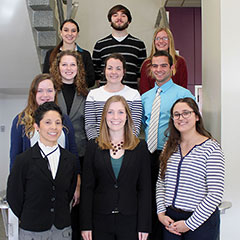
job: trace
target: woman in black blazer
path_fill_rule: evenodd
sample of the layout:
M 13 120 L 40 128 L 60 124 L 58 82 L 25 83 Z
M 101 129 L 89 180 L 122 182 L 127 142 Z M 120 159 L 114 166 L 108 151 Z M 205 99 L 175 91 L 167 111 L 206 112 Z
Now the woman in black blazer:
M 17 156 L 8 179 L 7 188 L 7 200 L 11 209 L 20 221 L 19 240 L 36 239 L 71 240 L 71 229 L 70 206 L 76 186 L 77 176 L 76 162 L 77 164 L 76 156 L 59 146 L 57 141 L 62 131 L 62 113 L 59 107 L 53 102 L 47 102 L 39 106 L 40 107 L 35 111 L 34 118 L 35 121 L 34 126 L 39 133 L 40 137 L 37 143 L 26 151 Z
M 84 240 L 112 240 L 116 239 L 121 240 L 133 240 L 137 239 L 146 240 L 151 228 L 151 185 L 149 152 L 144 141 L 140 141 L 132 132 L 133 123 L 128 105 L 125 99 L 121 96 L 116 95 L 108 99 L 104 107 L 102 117 L 100 128 L 100 136 L 95 140 L 90 140 L 88 144 L 84 160 L 83 167 L 82 182 L 80 199 L 81 211 L 81 223 L 82 235 Z

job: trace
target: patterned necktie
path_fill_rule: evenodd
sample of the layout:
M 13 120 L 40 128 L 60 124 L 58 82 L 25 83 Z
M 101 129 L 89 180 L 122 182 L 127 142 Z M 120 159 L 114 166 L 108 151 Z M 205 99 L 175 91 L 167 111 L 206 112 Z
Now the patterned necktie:
M 152 153 L 157 149 L 158 131 L 160 108 L 160 101 L 161 103 L 160 92 L 162 91 L 159 87 L 158 89 L 152 106 L 152 108 L 150 122 L 147 142 L 149 151 Z

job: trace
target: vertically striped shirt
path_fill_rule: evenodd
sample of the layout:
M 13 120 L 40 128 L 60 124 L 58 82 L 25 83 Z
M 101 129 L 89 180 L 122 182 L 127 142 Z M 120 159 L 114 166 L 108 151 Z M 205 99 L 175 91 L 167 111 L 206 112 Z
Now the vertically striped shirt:
M 123 55 L 126 61 L 126 73 L 123 82 L 125 84 L 136 89 L 137 89 L 138 84 L 137 80 L 140 76 L 140 68 L 142 63 L 146 57 L 146 49 L 144 43 L 140 40 L 128 34 L 126 38 L 122 41 L 118 41 L 111 35 L 108 36 L 100 40 L 95 44 L 93 52 L 93 62 L 95 73 L 95 79 L 100 81 L 101 84 L 105 83 L 106 81 L 102 79 L 102 73 L 104 66 L 104 61 L 110 54 L 115 53 L 119 53 Z
M 225 175 L 224 158 L 223 153 L 218 143 L 212 139 L 208 139 L 201 144 L 194 146 L 183 158 L 180 147 L 178 145 L 178 150 L 168 159 L 166 172 L 164 180 L 160 178 L 160 172 L 156 186 L 156 193 L 157 213 L 165 212 L 167 207 L 171 206 L 187 211 L 194 212 L 184 223 L 193 231 L 205 222 L 209 218 L 216 208 L 221 202 L 224 189 L 224 173 Z
M 140 131 L 142 112 L 142 106 L 141 99 L 140 95 L 138 91 L 127 86 L 125 86 L 121 91 L 115 92 L 108 92 L 104 90 L 104 86 L 97 88 L 90 91 L 87 97 L 85 107 L 85 128 L 88 140 L 96 138 L 99 134 L 100 125 L 103 108 L 105 103 L 110 97 L 115 95 L 119 95 L 123 96 L 126 100 L 129 106 L 132 116 L 133 121 L 135 126 L 136 132 L 134 131 L 135 134 L 138 135 Z

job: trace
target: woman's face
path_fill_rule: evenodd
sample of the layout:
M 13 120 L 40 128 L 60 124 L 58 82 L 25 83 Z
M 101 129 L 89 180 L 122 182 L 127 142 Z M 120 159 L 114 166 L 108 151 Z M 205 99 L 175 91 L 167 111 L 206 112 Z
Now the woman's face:
M 53 146 L 57 144 L 57 141 L 60 135 L 61 135 L 62 127 L 62 122 L 60 114 L 56 111 L 49 110 L 51 111 L 46 112 L 40 122 L 39 127 L 36 123 L 34 124 L 35 128 L 39 133 L 40 137 L 40 141 L 46 146 Z
M 40 105 L 46 102 L 54 101 L 55 97 L 55 91 L 54 86 L 52 81 L 48 79 L 41 81 L 38 86 L 36 94 L 36 101 L 38 105 Z
M 62 78 L 62 82 L 68 84 L 72 84 L 74 81 L 74 79 L 77 74 L 78 67 L 77 64 L 76 58 L 70 55 L 66 55 L 62 57 L 59 64 L 59 70 Z
M 77 29 L 76 25 L 70 22 L 66 22 L 63 26 L 62 30 L 60 31 L 62 39 L 63 39 L 63 43 L 67 44 L 71 44 L 75 43 L 76 39 L 78 35 Z
M 159 50 L 168 51 L 169 47 L 170 40 L 169 39 L 167 33 L 163 30 L 159 32 L 158 32 L 154 41 L 156 42 L 154 42 L 155 44 L 156 50 L 161 51 Z
M 110 131 L 114 131 L 115 132 L 119 131 L 123 131 L 126 121 L 127 116 L 126 111 L 124 105 L 120 102 L 115 102 L 111 103 L 107 112 L 106 118 L 107 124 L 109 128 Z
M 179 132 L 182 133 L 188 132 L 194 130 L 195 132 L 196 128 L 196 123 L 199 119 L 197 115 L 195 114 L 193 110 L 188 104 L 183 102 L 180 102 L 176 104 L 173 109 L 173 115 L 174 125 Z
M 111 58 L 107 61 L 105 71 L 105 76 L 107 80 L 107 83 L 115 84 L 116 83 L 121 83 L 122 80 L 124 75 L 123 63 L 118 59 Z

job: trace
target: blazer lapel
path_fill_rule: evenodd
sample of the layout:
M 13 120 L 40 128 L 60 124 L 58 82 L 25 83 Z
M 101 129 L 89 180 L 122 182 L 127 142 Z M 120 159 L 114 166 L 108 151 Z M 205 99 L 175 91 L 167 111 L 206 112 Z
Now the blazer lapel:
M 116 180 L 116 178 L 114 173 L 113 170 L 111 162 L 109 150 L 103 150 L 103 157 L 104 161 L 109 173 L 113 179 L 115 182 Z
M 78 108 L 80 101 L 78 98 L 77 93 L 75 93 L 72 105 L 70 111 L 69 118 L 72 119 L 75 114 L 78 110 Z
M 66 173 L 67 165 L 67 159 L 65 153 L 63 152 L 61 146 L 60 148 L 60 156 L 59 163 L 56 175 L 56 178 L 54 179 L 61 177 L 61 175 Z
M 126 172 L 127 167 L 130 161 L 131 161 L 131 156 L 132 158 L 133 151 L 125 150 L 125 151 L 122 163 L 118 177 L 118 179 L 119 181 Z
M 42 157 L 41 152 L 40 154 L 40 149 L 38 145 L 38 143 L 36 143 L 32 149 L 32 156 L 36 163 L 39 167 L 42 172 L 47 176 L 50 181 L 53 181 L 52 175 L 50 169 L 48 167 L 48 163 L 46 159 Z
M 57 97 L 58 104 L 61 108 L 62 112 L 67 115 L 67 108 L 64 98 L 62 91 L 59 91 Z

